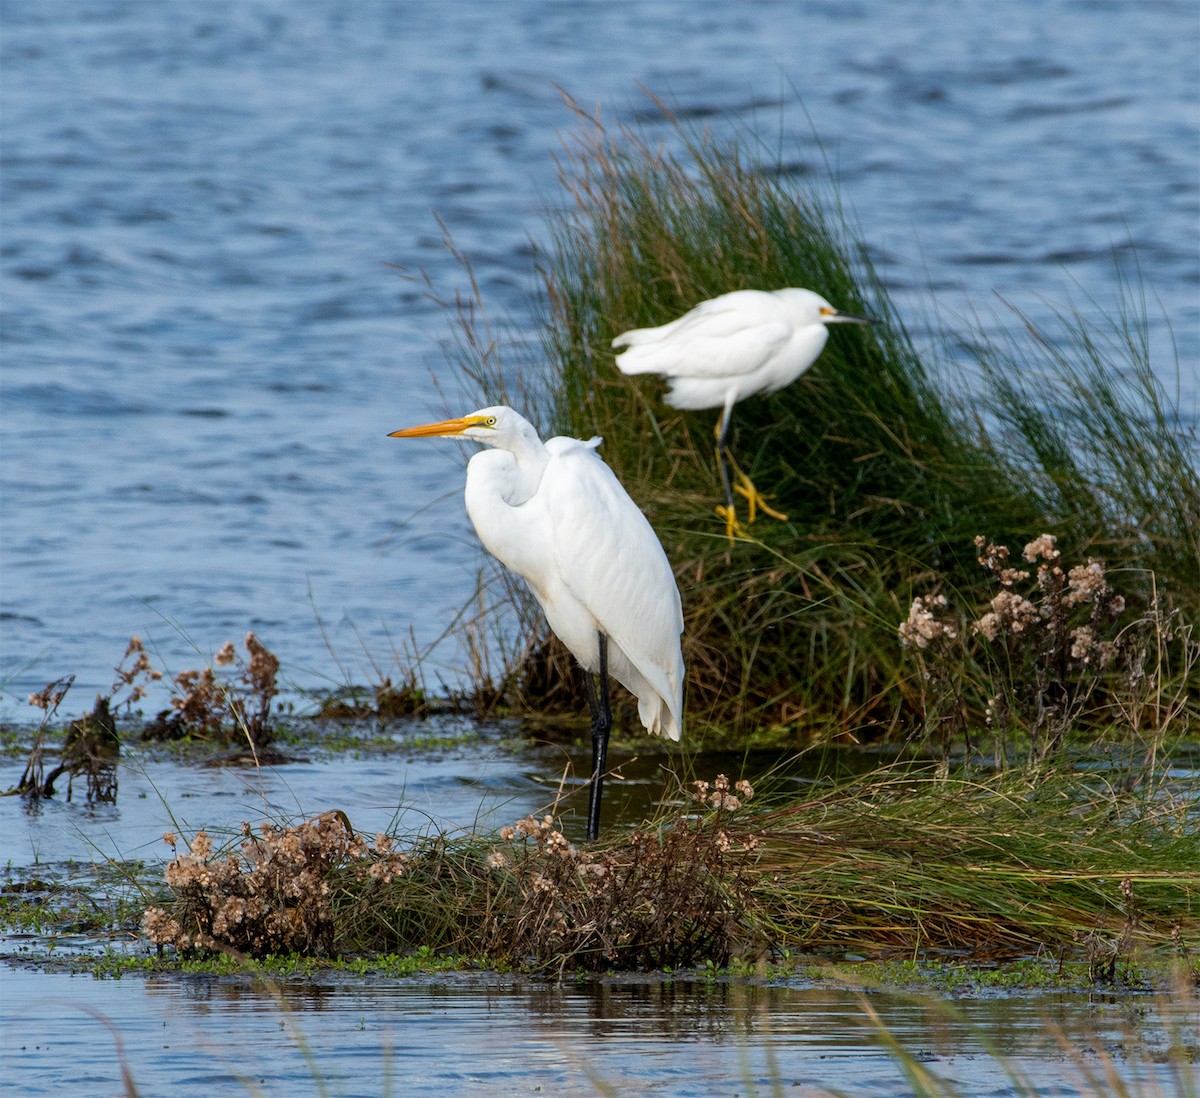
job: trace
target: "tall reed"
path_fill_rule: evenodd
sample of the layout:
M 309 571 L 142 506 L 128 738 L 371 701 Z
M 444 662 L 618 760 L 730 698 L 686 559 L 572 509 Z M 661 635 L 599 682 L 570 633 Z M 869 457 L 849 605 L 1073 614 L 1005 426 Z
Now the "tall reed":
M 1103 552 L 1111 570 L 1135 566 L 1195 622 L 1200 606 L 1200 488 L 1193 443 L 1164 395 L 1128 317 L 1117 341 L 1101 340 L 1081 317 L 1069 318 L 1061 340 L 1036 331 L 1026 344 L 980 346 L 983 397 L 925 365 L 829 184 L 799 185 L 751 135 L 723 144 L 674 122 L 670 147 L 578 112 L 579 130 L 565 146 L 559 169 L 567 203 L 549 216 L 549 247 L 541 265 L 540 355 L 526 344 L 508 356 L 474 310 L 463 310 L 460 366 L 491 397 L 520 384 L 525 402 L 549 429 L 604 438 L 602 454 L 652 520 L 673 562 L 683 595 L 689 726 L 739 740 L 751 735 L 804 741 L 840 733 L 856 739 L 903 734 L 923 721 L 896 631 L 915 593 L 948 589 L 966 603 L 990 598 L 973 543 L 977 536 L 1020 543 L 1049 532 L 1071 553 Z M 741 464 L 789 521 L 758 520 L 747 538 L 730 545 L 712 508 L 721 499 L 712 443 L 716 412 L 681 413 L 665 405 L 659 379 L 623 377 L 614 367 L 611 340 L 623 330 L 663 323 L 702 301 L 734 289 L 813 288 L 840 308 L 874 316 L 871 328 L 838 327 L 811 371 L 774 396 L 746 400 L 734 410 L 732 442 Z M 965 723 L 981 723 L 992 686 L 966 635 L 960 665 Z M 542 683 L 572 673 L 552 642 L 534 651 L 522 678 Z M 1149 583 L 1134 578 L 1129 596 L 1151 600 Z

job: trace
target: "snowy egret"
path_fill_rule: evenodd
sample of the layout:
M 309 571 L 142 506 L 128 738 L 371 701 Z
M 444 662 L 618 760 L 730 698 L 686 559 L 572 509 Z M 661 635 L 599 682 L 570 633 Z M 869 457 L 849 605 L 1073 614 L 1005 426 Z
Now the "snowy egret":
M 513 409 L 497 405 L 457 418 L 394 431 L 389 437 L 460 436 L 493 448 L 476 453 L 468 463 L 465 494 L 466 510 L 485 548 L 508 568 L 522 576 L 541 606 L 552 630 L 583 668 L 591 716 L 593 752 L 587 831 L 589 841 L 598 836 L 602 785 L 611 722 L 608 680 L 609 673 L 637 698 L 639 718 L 648 731 L 677 741 L 681 738 L 684 668 L 680 640 L 683 622 L 679 591 L 668 558 L 647 519 L 595 451 L 601 440 L 554 437 L 543 443 L 533 426 Z
M 625 375 L 658 374 L 671 381 L 666 403 L 680 409 L 723 408 L 715 430 L 717 459 L 726 501 L 717 511 L 726 519 L 726 532 L 731 539 L 738 527 L 726 461 L 727 455 L 739 479 L 735 489 L 748 500 L 749 523 L 759 509 L 781 520 L 787 517 L 768 506 L 749 478 L 727 452 L 726 437 L 733 405 L 751 395 L 774 392 L 793 382 L 813 364 L 826 344 L 830 323 L 870 324 L 870 319 L 841 312 L 822 297 L 807 289 L 787 288 L 774 291 L 746 290 L 731 292 L 699 304 L 683 316 L 660 327 L 630 330 L 613 339 L 614 349 L 627 348 L 616 356 L 616 365 Z

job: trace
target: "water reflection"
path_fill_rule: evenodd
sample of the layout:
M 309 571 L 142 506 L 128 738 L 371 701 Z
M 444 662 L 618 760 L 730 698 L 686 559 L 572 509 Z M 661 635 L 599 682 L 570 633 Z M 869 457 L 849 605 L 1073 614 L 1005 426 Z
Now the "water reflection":
M 238 1085 L 263 1094 L 311 1093 L 316 1079 L 333 1095 L 588 1094 L 598 1081 L 621 1094 L 691 1095 L 768 1092 L 780 1086 L 790 1094 L 815 1094 L 830 1086 L 852 1095 L 907 1094 L 910 1087 L 857 991 L 809 985 L 623 978 L 579 985 L 492 976 L 292 980 L 279 984 L 229 977 L 128 977 L 118 982 L 16 971 L 4 973 L 4 1059 L 27 1093 L 117 1091 L 118 1066 L 114 1042 L 83 1012 L 92 1010 L 120 1032 L 133 1076 L 145 1094 L 181 1093 L 185 1087 Z M 1172 1041 L 1187 1041 L 1196 1057 L 1197 1002 L 1049 994 L 962 1001 L 950 1012 L 911 996 L 872 993 L 866 998 L 889 1033 L 927 1068 L 974 1094 L 1012 1094 L 1013 1072 L 1036 1078 L 1041 1094 L 1087 1094 L 1083 1073 L 1105 1049 L 1120 1050 L 1119 1072 L 1124 1080 L 1153 1079 L 1163 1094 L 1184 1093 L 1160 1056 Z M 1061 1044 L 1046 1023 L 1061 1028 Z

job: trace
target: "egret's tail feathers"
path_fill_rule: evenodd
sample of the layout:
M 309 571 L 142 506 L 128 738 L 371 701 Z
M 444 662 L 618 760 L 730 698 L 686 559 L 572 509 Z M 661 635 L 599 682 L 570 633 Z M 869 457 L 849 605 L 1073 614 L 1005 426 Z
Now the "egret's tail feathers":
M 637 375 L 651 373 L 665 375 L 674 364 L 673 357 L 665 361 L 658 348 L 653 345 L 634 346 L 615 357 L 615 364 L 621 372 L 627 375 Z
M 672 710 L 663 698 L 657 694 L 650 696 L 644 695 L 638 698 L 639 719 L 650 733 L 663 736 L 677 742 L 681 739 L 682 730 L 680 715 Z

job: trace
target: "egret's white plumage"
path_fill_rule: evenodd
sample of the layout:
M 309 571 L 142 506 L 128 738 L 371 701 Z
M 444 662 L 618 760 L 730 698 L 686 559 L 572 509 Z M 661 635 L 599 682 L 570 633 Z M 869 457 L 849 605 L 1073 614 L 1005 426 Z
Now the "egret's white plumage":
M 828 325 L 836 323 L 870 323 L 864 318 L 840 312 L 821 296 L 807 289 L 789 288 L 773 291 L 741 290 L 703 302 L 678 319 L 658 327 L 630 330 L 616 337 L 612 347 L 623 350 L 614 361 L 626 375 L 657 374 L 669 379 L 668 405 L 682 409 L 723 408 L 716 430 L 719 467 L 726 496 L 728 529 L 731 535 L 736 525 L 732 495 L 724 465 L 725 438 L 733 405 L 750 396 L 775 392 L 801 376 L 819 356 L 828 338 Z M 737 490 L 749 498 L 751 522 L 757 506 L 784 518 L 765 506 L 748 478 L 738 470 L 742 483 Z
M 465 496 L 467 512 L 484 546 L 507 567 L 523 577 L 544 611 L 550 627 L 588 674 L 600 672 L 605 711 L 607 704 L 605 669 L 637 698 L 639 717 L 648 731 L 680 740 L 684 668 L 680 644 L 683 622 L 680 597 L 670 564 L 649 522 L 595 451 L 600 441 L 555 437 L 543 443 L 530 423 L 511 408 L 497 406 L 454 419 L 393 432 L 392 437 L 459 436 L 487 445 L 468 462 Z M 589 838 L 598 825 L 600 781 L 604 752 L 599 748 L 599 764 L 593 767 L 593 808 L 589 808 Z M 595 740 L 598 717 L 593 705 L 593 735 Z

